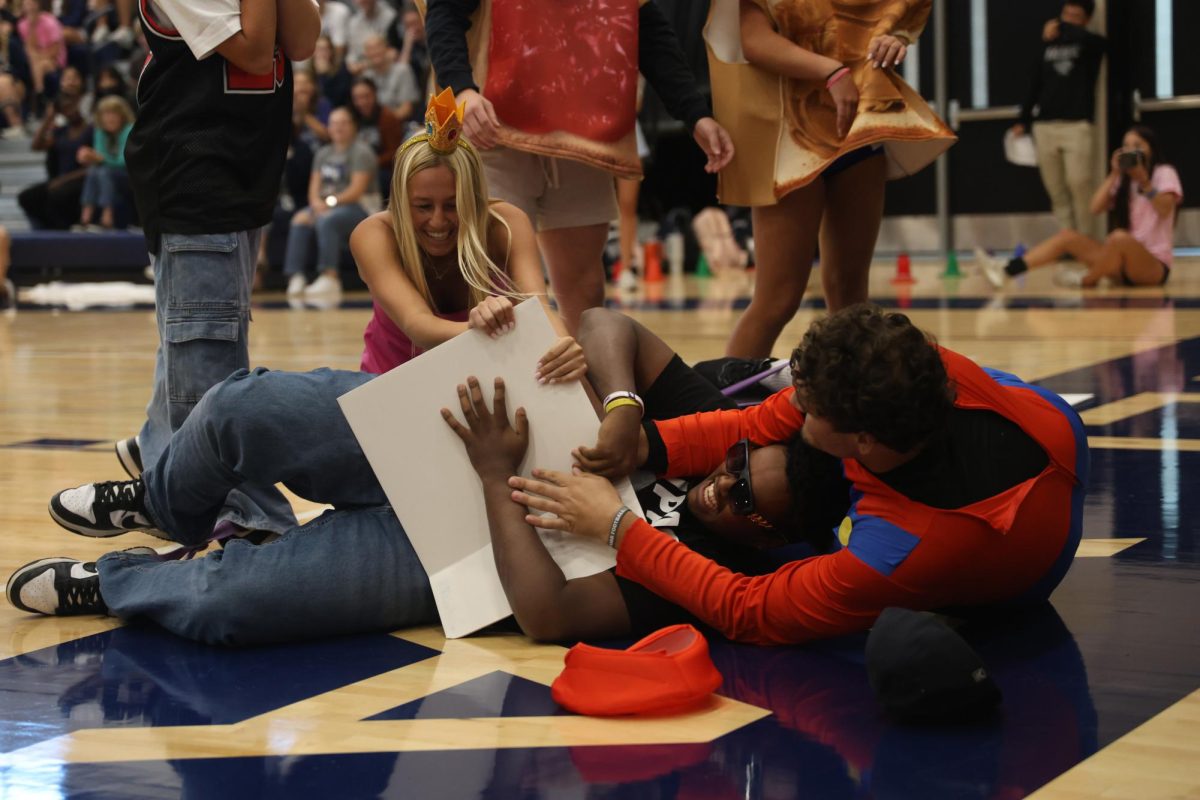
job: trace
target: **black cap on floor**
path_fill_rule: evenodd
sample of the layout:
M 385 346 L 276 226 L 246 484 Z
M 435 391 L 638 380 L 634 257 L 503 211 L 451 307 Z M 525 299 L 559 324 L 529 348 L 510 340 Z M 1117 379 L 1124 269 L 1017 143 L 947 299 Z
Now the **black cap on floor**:
M 899 608 L 888 608 L 879 616 L 868 637 L 866 647 L 866 665 L 871 686 L 880 704 L 889 715 L 902 721 L 919 722 L 969 722 L 989 715 L 1000 702 L 1001 694 L 978 655 L 964 639 L 931 614 Z

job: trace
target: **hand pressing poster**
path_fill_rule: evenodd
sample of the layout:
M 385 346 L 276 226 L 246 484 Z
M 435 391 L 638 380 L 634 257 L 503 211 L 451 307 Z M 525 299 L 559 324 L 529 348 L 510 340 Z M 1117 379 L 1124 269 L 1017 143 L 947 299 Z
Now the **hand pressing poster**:
M 569 472 L 573 447 L 595 443 L 600 424 L 581 384 L 539 385 L 534 376 L 536 363 L 557 338 L 538 300 L 530 298 L 515 308 L 515 329 L 495 339 L 472 329 L 338 399 L 341 407 L 430 578 L 445 635 L 451 639 L 469 634 L 512 614 L 495 569 L 481 484 L 459 439 L 441 417 L 440 408 L 449 408 L 462 420 L 455 387 L 472 374 L 479 379 L 490 408 L 495 376 L 504 378 L 510 419 L 518 406 L 527 408 L 531 441 L 519 474 L 528 476 L 534 466 Z M 594 574 L 615 566 L 615 553 L 602 543 L 567 533 L 538 529 L 544 543 L 568 579 Z M 640 516 L 641 510 L 628 480 L 616 485 L 624 503 Z

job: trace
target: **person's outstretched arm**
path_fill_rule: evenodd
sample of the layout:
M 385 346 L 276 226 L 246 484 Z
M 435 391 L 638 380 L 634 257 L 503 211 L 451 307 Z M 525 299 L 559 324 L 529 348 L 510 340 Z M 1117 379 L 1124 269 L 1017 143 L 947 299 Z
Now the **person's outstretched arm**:
M 654 89 L 671 115 L 684 123 L 708 158 L 705 170 L 710 173 L 715 173 L 728 164 L 734 155 L 734 147 L 728 134 L 713 118 L 708 102 L 696 87 L 696 79 L 688 65 L 675 33 L 666 17 L 655 2 L 644 2 L 639 9 L 638 22 L 638 68 Z
M 600 400 L 617 391 L 644 392 L 654 383 L 675 354 L 659 337 L 628 316 L 602 308 L 587 309 L 581 317 L 579 339 L 589 366 L 589 379 Z M 572 454 L 586 470 L 612 478 L 625 477 L 645 462 L 648 454 L 648 438 L 642 424 L 643 413 L 638 406 L 621 405 L 604 415 L 597 441 L 594 447 L 577 447 Z
M 466 422 L 465 426 L 448 408 L 442 408 L 442 416 L 462 441 L 481 480 L 497 571 L 515 618 L 526 635 L 538 641 L 558 641 L 621 636 L 630 632 L 628 611 L 614 575 L 608 571 L 581 579 L 566 580 L 558 565 L 549 554 L 535 529 L 525 519 L 526 509 L 513 502 L 507 480 L 518 469 L 527 449 L 529 424 L 524 408 L 516 409 L 514 425 L 509 423 L 503 379 L 495 378 L 493 409 L 487 409 L 478 380 L 473 376 L 457 387 L 459 411 Z
M 367 285 L 373 299 L 404 334 L 420 349 L 428 350 L 467 330 L 469 323 L 443 319 L 437 315 L 404 271 L 400 252 L 387 211 L 374 214 L 356 226 L 350 237 L 350 247 L 361 277 Z
M 893 581 L 846 548 L 833 553 L 791 562 L 766 575 L 750 577 L 729 570 L 630 514 L 625 514 L 617 527 L 614 545 L 618 548 L 618 575 L 643 585 L 668 602 L 681 607 L 732 640 L 757 644 L 792 644 L 864 630 L 882 609 L 893 604 L 912 608 L 922 599 L 918 592 Z M 620 500 L 609 482 L 592 474 L 566 474 L 534 468 L 531 478 L 512 477 L 508 480 L 514 502 L 530 508 L 529 522 L 539 510 L 557 515 L 540 524 L 606 542 Z M 894 525 L 873 519 L 855 523 L 883 529 L 882 536 Z
M 430 0 L 425 17 L 426 37 L 431 62 L 439 85 L 453 89 L 457 102 L 465 103 L 465 111 L 463 131 L 468 140 L 482 149 L 489 149 L 497 144 L 499 121 L 492 103 L 481 94 L 474 78 L 466 37 L 471 25 L 470 15 L 479 7 L 479 0 Z

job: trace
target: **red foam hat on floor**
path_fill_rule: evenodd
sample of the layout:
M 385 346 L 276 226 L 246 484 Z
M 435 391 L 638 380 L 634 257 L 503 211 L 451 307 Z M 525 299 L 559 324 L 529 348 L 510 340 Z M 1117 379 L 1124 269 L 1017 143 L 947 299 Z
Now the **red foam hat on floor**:
M 571 648 L 564 658 L 565 668 L 551 686 L 553 700 L 571 711 L 592 716 L 663 713 L 684 710 L 705 700 L 721 683 L 722 677 L 711 661 L 706 640 L 694 626 L 683 624 L 659 629 L 625 650 L 611 650 L 580 643 Z

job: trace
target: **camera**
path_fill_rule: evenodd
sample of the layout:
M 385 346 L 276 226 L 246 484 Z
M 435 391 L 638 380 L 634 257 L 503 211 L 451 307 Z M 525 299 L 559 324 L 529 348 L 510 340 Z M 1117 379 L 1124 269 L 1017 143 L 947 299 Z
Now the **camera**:
M 1139 166 L 1144 166 L 1146 162 L 1145 155 L 1141 150 L 1124 150 L 1118 154 L 1117 161 L 1119 169 L 1123 172 L 1128 172 Z

